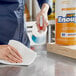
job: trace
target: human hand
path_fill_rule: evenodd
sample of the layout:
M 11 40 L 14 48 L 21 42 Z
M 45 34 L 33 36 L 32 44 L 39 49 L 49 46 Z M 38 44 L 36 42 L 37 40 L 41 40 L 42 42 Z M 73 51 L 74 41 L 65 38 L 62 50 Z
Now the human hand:
M 21 56 L 16 49 L 9 45 L 0 45 L 0 59 L 3 60 L 10 61 L 8 62 L 15 63 L 21 63 L 22 61 L 22 57 Z
M 45 3 L 45 5 L 44 3 L 40 12 L 39 12 L 36 18 L 38 30 L 40 31 L 40 17 L 42 16 L 43 23 L 43 27 L 42 30 L 45 31 L 48 25 L 48 18 L 47 14 L 49 9 L 49 5 Z

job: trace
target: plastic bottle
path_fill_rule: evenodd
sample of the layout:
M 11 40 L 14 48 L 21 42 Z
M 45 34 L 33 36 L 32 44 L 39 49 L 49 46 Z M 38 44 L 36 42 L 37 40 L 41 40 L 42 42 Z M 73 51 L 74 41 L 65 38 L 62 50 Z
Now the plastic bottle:
M 43 17 L 41 15 L 40 19 L 40 23 L 39 28 L 40 28 L 40 32 L 39 33 L 36 23 L 33 27 L 32 36 L 33 43 L 34 42 L 38 44 L 45 44 L 46 42 L 46 38 L 47 28 L 44 32 L 43 29 L 44 25 L 43 24 Z

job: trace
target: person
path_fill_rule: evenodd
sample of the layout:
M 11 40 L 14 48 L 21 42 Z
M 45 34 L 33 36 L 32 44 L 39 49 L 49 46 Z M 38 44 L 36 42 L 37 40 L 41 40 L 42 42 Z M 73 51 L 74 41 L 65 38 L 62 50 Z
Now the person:
M 22 62 L 22 58 L 16 49 L 9 45 L 8 44 L 9 40 L 11 40 L 11 39 L 19 41 L 26 45 L 28 47 L 30 47 L 30 42 L 28 37 L 27 34 L 26 29 L 24 32 L 24 11 L 23 13 L 24 9 L 24 1 L 22 0 L 0 0 L 0 59 L 6 60 L 12 63 L 20 63 Z M 44 26 L 43 30 L 45 31 L 46 28 L 48 24 L 47 14 L 48 12 L 48 14 L 51 13 L 51 9 L 50 0 L 37 0 L 41 9 L 41 10 L 37 16 L 36 18 L 38 27 L 39 27 L 40 15 L 41 16 L 43 16 L 45 26 Z M 37 29 L 41 30 L 39 28 Z

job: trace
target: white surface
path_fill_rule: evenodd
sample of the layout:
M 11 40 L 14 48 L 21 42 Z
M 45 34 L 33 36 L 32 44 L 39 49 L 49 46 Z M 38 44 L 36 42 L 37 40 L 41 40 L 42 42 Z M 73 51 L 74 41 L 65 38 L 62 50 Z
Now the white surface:
M 9 45 L 10 45 L 16 49 L 17 49 L 20 54 L 21 55 L 23 59 L 23 63 L 12 63 L 2 60 L 0 60 L 0 63 L 6 64 L 17 65 L 29 65 L 34 62 L 35 59 L 37 55 L 35 52 L 28 48 L 24 45 L 18 41 L 12 40 L 9 41 Z

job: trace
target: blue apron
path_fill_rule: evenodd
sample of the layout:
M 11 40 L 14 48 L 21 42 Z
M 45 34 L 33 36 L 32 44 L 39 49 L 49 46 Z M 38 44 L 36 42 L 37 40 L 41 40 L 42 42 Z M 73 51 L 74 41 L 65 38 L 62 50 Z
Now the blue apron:
M 20 41 L 21 42 L 27 46 L 29 47 L 30 43 L 29 38 L 28 38 L 26 30 L 24 32 L 24 11 L 23 13 L 24 9 L 24 1 L 22 0 L 0 0 L 0 45 L 3 45 L 8 44 L 9 40 L 13 39 L 16 40 Z
M 24 32 L 24 11 L 23 13 L 24 9 L 24 0 L 0 0 L 0 45 L 4 45 L 8 44 L 9 40 L 13 39 L 16 40 L 20 41 L 21 42 L 27 46 L 29 47 L 30 46 L 30 42 L 28 37 L 27 34 L 26 29 Z M 49 3 L 50 0 L 37 0 L 40 6 L 41 7 L 43 3 Z M 49 10 L 49 14 L 51 12 L 50 8 Z

